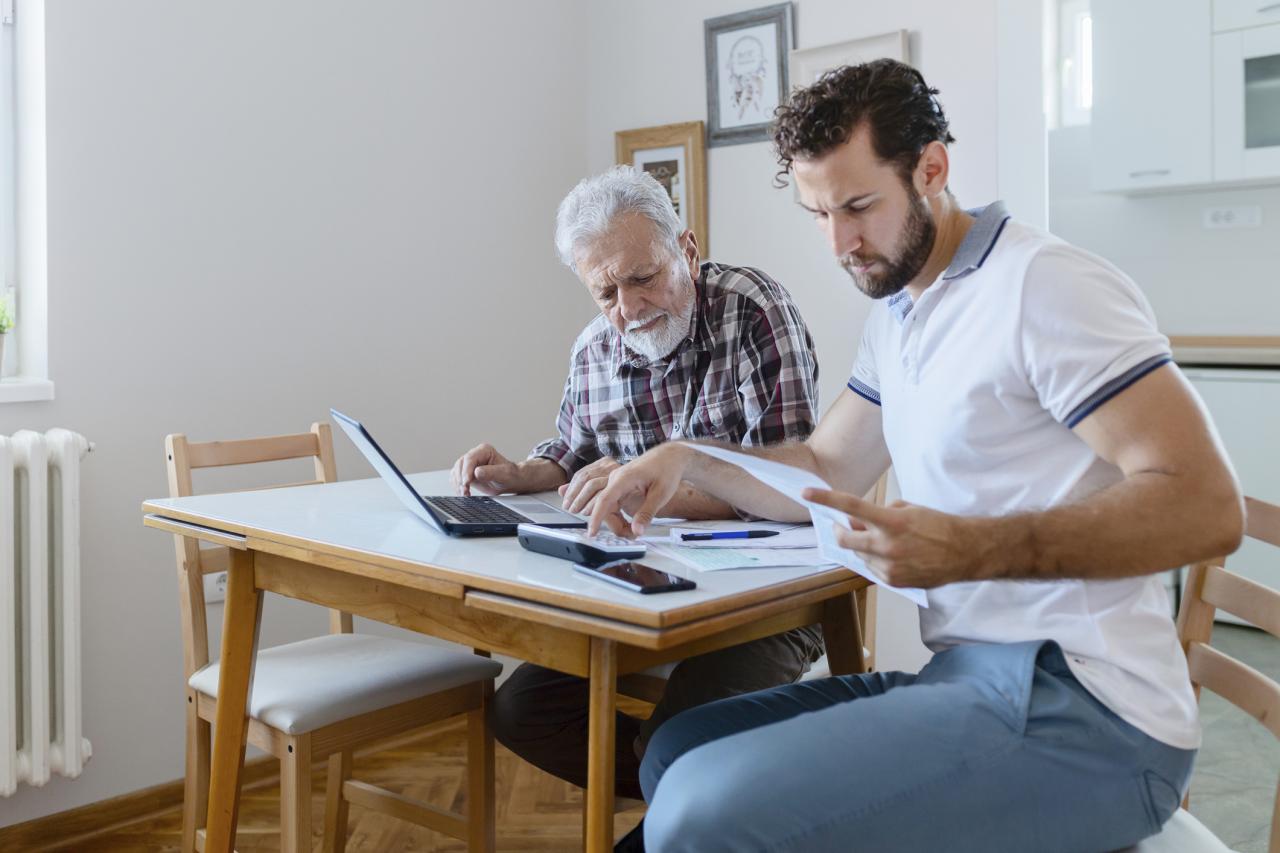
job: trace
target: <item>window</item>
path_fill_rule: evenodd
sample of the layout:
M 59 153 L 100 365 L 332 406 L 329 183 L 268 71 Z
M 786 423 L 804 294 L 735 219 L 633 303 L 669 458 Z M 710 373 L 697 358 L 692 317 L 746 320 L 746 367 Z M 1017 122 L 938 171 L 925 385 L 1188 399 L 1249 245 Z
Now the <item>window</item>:
M 0 304 L 6 308 L 11 318 L 16 314 L 16 226 L 15 112 L 14 59 L 15 37 L 13 0 L 0 0 Z M 5 349 L 0 367 L 0 378 L 16 375 L 17 371 L 17 352 L 16 339 L 19 332 L 16 327 L 0 339 Z
M 53 399 L 54 388 L 48 374 L 47 267 L 45 81 L 45 0 L 0 0 L 0 298 L 5 298 L 15 317 L 15 327 L 3 337 L 6 351 L 0 385 L 0 403 Z
M 1058 0 L 1056 19 L 1050 23 L 1056 28 L 1056 36 L 1052 41 L 1055 63 L 1051 74 L 1047 75 L 1046 87 L 1053 90 L 1046 92 L 1046 110 L 1051 127 L 1060 127 L 1089 124 L 1093 98 L 1092 81 L 1092 19 L 1088 0 Z

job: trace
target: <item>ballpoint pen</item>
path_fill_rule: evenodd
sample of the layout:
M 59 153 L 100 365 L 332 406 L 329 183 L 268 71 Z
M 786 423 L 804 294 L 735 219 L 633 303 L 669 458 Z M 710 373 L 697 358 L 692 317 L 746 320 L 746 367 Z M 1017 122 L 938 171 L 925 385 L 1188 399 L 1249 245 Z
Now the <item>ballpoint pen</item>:
M 750 530 L 748 531 L 715 531 L 703 533 L 689 533 L 681 534 L 681 541 L 704 541 L 724 539 L 748 539 L 763 538 L 778 535 L 779 531 L 771 530 Z

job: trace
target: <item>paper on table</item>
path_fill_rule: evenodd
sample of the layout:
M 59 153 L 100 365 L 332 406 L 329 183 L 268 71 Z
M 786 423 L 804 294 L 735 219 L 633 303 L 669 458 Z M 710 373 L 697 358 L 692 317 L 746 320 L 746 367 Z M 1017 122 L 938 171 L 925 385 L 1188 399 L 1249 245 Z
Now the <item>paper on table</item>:
M 929 607 L 924 590 L 916 588 L 898 588 L 889 586 L 871 570 L 855 552 L 838 544 L 832 527 L 833 523 L 852 531 L 847 516 L 828 507 L 804 499 L 801 494 L 805 488 L 831 489 L 829 485 L 815 474 L 802 469 L 712 446 L 689 444 L 692 448 L 742 468 L 757 479 L 807 508 L 810 512 L 820 551 L 827 558 L 847 567 L 887 589 L 899 593 L 921 607 Z
M 657 545 L 652 548 L 654 552 L 701 571 L 717 571 L 733 569 L 811 567 L 834 567 L 836 562 L 822 555 L 817 548 L 803 549 L 765 549 L 743 548 L 732 549 L 720 548 L 709 549 L 670 545 Z

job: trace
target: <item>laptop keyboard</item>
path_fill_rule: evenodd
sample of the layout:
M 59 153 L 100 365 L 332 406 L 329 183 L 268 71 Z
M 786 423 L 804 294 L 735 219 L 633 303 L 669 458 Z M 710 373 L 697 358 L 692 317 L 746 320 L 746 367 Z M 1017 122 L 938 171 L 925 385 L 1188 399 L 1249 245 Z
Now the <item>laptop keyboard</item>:
M 528 521 L 525 516 L 510 509 L 490 497 L 478 496 L 433 496 L 426 499 L 430 504 L 447 513 L 462 523 L 479 524 L 491 523 L 516 524 Z

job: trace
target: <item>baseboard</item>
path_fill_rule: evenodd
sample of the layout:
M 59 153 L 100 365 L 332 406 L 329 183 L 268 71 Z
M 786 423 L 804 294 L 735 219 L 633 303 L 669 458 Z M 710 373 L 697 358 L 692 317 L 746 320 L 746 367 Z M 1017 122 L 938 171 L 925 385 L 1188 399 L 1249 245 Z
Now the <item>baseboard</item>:
M 33 853 L 71 846 L 181 807 L 184 793 L 184 779 L 175 780 L 0 829 L 0 850 L 18 850 Z M 279 781 L 279 759 L 269 755 L 245 761 L 243 787 L 253 787 Z
M 181 807 L 184 793 L 184 781 L 182 778 L 0 829 L 0 851 L 20 851 L 32 853 L 68 848 Z M 245 761 L 242 785 L 246 790 L 279 782 L 279 758 L 268 755 Z M 449 720 L 402 737 L 380 742 L 356 753 L 363 754 L 399 747 L 437 734 L 449 728 L 463 725 L 463 721 Z M 324 774 L 324 761 L 312 772 L 317 775 Z

